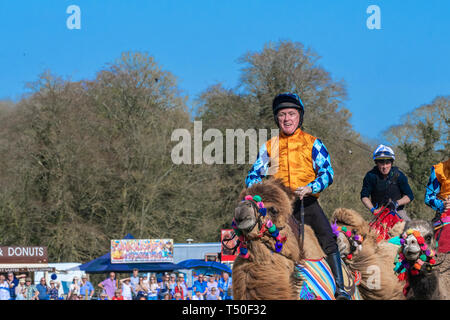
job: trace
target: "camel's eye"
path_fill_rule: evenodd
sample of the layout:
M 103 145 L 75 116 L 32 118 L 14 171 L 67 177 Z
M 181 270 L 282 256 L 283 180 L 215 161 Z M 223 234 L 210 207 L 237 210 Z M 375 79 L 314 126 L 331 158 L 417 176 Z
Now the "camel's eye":
M 425 236 L 425 241 L 428 243 L 430 243 L 432 239 L 432 236 L 429 234 Z
M 275 208 L 273 207 L 269 207 L 268 210 L 271 215 L 274 216 L 278 215 L 279 211 Z

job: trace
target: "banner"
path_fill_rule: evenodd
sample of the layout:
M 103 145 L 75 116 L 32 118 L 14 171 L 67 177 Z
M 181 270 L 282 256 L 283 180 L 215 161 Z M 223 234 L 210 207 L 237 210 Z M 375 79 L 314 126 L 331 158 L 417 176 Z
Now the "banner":
M 237 244 L 238 237 L 236 236 L 231 240 L 225 242 L 226 248 L 224 245 L 224 240 L 226 239 L 230 239 L 232 238 L 234 234 L 234 230 L 232 229 L 222 229 L 221 232 L 221 261 L 223 262 L 230 261 L 234 261 L 236 257 L 240 250 L 236 250 L 235 254 L 233 256 L 233 250 L 230 250 L 230 248 L 234 248 Z
M 10 247 L 0 247 L 0 263 L 48 263 L 47 251 L 47 247 L 43 247 L 39 246 L 33 247 L 9 246 Z
M 173 239 L 123 239 L 121 240 L 111 240 L 111 263 L 140 263 L 163 262 L 173 262 Z

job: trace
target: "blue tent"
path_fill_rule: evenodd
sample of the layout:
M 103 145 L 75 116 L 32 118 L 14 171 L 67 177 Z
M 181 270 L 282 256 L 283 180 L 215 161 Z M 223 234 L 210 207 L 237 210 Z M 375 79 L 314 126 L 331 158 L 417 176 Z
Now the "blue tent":
M 182 261 L 177 264 L 179 270 L 180 269 L 204 269 L 207 271 L 212 271 L 216 272 L 219 271 L 223 271 L 227 272 L 231 275 L 232 271 L 226 264 L 218 263 L 220 262 L 210 261 L 206 261 L 198 259 L 188 259 L 190 260 L 186 260 Z
M 140 272 L 160 272 L 171 271 L 175 270 L 179 268 L 177 264 L 169 263 L 139 263 L 117 264 L 111 264 L 111 257 L 110 252 L 102 256 L 72 269 L 77 270 L 81 270 L 87 273 L 94 273 L 117 272 L 131 272 L 135 268 L 139 269 Z M 124 239 L 135 239 L 132 235 L 128 234 Z

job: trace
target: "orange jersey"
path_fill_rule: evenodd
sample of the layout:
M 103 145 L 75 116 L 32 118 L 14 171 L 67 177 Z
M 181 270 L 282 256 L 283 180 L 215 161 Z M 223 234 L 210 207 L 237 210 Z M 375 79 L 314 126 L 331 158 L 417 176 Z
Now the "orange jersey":
M 257 160 L 249 172 L 246 181 L 248 187 L 255 183 L 260 182 L 263 176 L 271 175 L 282 180 L 284 184 L 294 190 L 303 186 L 311 186 L 314 196 L 318 197 L 320 192 L 330 185 L 333 181 L 334 173 L 330 163 L 330 157 L 323 143 L 315 137 L 297 128 L 293 135 L 289 136 L 282 134 L 267 141 L 261 148 Z M 269 161 L 271 165 L 269 169 Z

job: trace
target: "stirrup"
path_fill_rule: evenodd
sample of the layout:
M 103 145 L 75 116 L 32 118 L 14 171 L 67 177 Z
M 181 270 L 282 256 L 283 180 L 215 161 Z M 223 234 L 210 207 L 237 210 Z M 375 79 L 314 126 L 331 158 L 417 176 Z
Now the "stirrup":
M 336 300 L 352 300 L 352 298 L 345 290 L 338 288 L 336 290 L 335 296 Z

